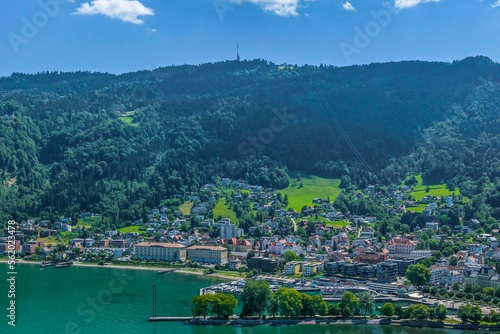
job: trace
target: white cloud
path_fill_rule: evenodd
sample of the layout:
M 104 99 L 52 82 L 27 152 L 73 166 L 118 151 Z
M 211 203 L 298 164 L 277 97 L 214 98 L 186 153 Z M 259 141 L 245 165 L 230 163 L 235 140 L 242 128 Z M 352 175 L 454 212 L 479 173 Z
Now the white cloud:
M 301 0 L 229 0 L 229 2 L 237 4 L 248 3 L 254 4 L 260 6 L 263 10 L 274 13 L 276 15 L 285 17 L 292 16 L 297 16 L 298 14 L 297 9 Z
M 343 9 L 347 11 L 356 11 L 356 10 L 352 5 L 350 2 L 347 1 L 343 4 L 342 5 Z
M 123 22 L 127 22 L 135 24 L 142 24 L 143 20 L 139 19 L 138 16 L 150 15 L 154 15 L 154 10 L 145 6 L 140 2 L 136 0 L 95 0 L 93 1 L 84 3 L 72 14 L 83 15 L 103 15 L 112 18 L 116 18 L 122 20 Z
M 441 0 L 395 0 L 395 7 L 400 9 L 413 7 L 418 5 L 422 3 L 434 2 L 438 2 Z
M 498 1 L 494 3 L 490 6 L 493 8 L 500 7 L 500 0 L 496 0 Z
M 157 29 L 153 28 L 149 28 L 149 27 L 144 30 L 149 34 L 153 34 L 157 32 Z

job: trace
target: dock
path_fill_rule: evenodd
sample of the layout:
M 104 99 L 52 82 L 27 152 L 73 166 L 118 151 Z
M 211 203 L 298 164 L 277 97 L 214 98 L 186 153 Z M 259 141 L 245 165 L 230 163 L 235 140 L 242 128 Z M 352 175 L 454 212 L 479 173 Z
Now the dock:
M 160 274 L 168 273 L 173 272 L 179 269 L 177 268 L 171 268 L 173 269 L 158 270 L 157 273 Z
M 148 321 L 153 322 L 183 322 L 190 321 L 194 318 L 192 317 L 151 317 L 151 315 L 148 319 Z

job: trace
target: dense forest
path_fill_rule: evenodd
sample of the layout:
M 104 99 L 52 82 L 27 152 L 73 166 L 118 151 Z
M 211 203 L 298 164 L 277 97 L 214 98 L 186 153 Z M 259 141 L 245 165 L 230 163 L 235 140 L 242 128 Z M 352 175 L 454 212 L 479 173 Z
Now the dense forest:
M 287 186 L 289 171 L 296 170 L 327 177 L 343 178 L 343 186 L 357 186 L 361 183 L 391 184 L 402 181 L 410 172 L 422 172 L 424 182 L 457 185 L 475 208 L 485 207 L 492 212 L 500 203 L 500 65 L 485 57 L 472 57 L 451 63 L 411 61 L 346 67 L 279 65 L 264 60 L 219 62 L 194 66 L 188 65 L 167 67 L 119 75 L 86 72 L 21 74 L 0 78 L 0 220 L 75 216 L 85 211 L 102 213 L 106 221 L 117 226 L 144 215 L 147 209 L 160 205 L 163 200 L 196 191 L 205 183 L 212 183 L 223 177 L 242 178 L 253 184 L 279 188 Z

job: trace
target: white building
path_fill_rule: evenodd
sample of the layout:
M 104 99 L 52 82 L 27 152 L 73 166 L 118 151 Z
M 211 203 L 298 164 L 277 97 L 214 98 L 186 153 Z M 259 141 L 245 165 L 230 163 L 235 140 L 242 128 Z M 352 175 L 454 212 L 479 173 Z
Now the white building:
M 140 259 L 149 259 L 160 260 L 179 261 L 177 260 L 186 261 L 186 246 L 180 244 L 174 243 L 150 242 L 142 242 L 135 245 L 135 256 Z
M 236 237 L 236 225 L 229 223 L 219 224 L 219 235 L 221 239 L 226 239 L 226 240 Z
M 392 254 L 411 254 L 414 250 L 415 252 L 416 248 L 417 242 L 410 240 L 406 238 L 394 238 L 385 244 L 386 249 L 388 249 L 391 255 Z
M 439 227 L 439 223 L 437 222 L 426 222 L 425 228 L 427 229 L 431 229 L 435 231 L 438 231 Z

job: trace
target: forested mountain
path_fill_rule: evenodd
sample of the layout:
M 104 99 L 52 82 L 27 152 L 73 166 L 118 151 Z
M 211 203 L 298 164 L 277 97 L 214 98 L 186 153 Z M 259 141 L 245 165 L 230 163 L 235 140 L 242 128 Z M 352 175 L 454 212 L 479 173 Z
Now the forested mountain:
M 500 206 L 500 65 L 485 57 L 474 57 L 451 63 L 411 61 L 346 67 L 277 65 L 263 60 L 231 61 L 195 66 L 175 66 L 118 75 L 85 72 L 63 73 L 13 74 L 0 80 L 0 218 L 3 222 L 10 218 L 74 216 L 83 211 L 101 212 L 110 223 L 118 225 L 142 215 L 147 208 L 158 206 L 163 199 L 196 190 L 203 184 L 222 177 L 245 178 L 249 183 L 282 188 L 288 184 L 288 170 L 298 170 L 324 176 L 343 178 L 343 183 L 357 184 L 362 181 L 388 184 L 401 181 L 409 172 L 422 172 L 426 182 L 445 182 L 460 186 L 470 196 L 484 192 L 484 200 L 477 205 Z

